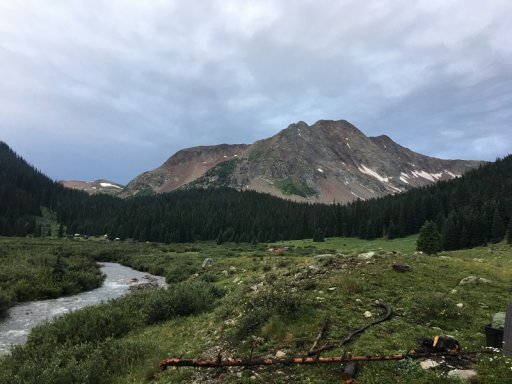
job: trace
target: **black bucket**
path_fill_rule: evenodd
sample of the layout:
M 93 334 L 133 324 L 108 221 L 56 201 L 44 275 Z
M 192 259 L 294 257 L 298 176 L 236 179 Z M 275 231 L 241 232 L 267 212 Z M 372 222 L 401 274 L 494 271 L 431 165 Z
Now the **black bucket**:
M 490 324 L 485 326 L 484 325 L 484 330 L 486 338 L 486 346 L 491 347 L 498 348 L 502 348 L 503 346 L 503 336 L 504 332 L 503 329 L 500 329 L 492 328 Z

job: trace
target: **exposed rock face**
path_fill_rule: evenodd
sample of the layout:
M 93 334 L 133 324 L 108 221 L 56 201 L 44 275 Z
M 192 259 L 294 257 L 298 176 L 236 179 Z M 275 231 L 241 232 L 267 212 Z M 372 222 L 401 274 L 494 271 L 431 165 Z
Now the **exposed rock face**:
M 291 125 L 271 138 L 256 142 L 247 149 L 244 155 L 239 157 L 228 166 L 224 163 L 212 169 L 202 177 L 194 181 L 191 186 L 206 187 L 223 185 L 241 189 L 252 189 L 299 201 L 326 202 L 348 202 L 359 198 L 363 200 L 404 191 L 412 187 L 422 186 L 440 180 L 446 180 L 459 176 L 466 171 L 483 163 L 479 161 L 443 160 L 421 155 L 399 145 L 386 136 L 368 137 L 347 121 L 321 121 L 309 126 L 302 121 Z
M 139 194 L 168 192 L 180 188 L 229 186 L 240 190 L 248 189 L 268 193 L 291 200 L 330 203 L 334 201 L 343 203 L 358 199 L 367 199 L 401 192 L 413 187 L 423 186 L 439 180 L 446 180 L 459 176 L 466 171 L 481 165 L 481 161 L 443 160 L 421 155 L 399 145 L 386 136 L 368 137 L 346 120 L 334 121 L 321 120 L 311 126 L 303 122 L 292 124 L 272 137 L 258 141 L 251 145 L 242 144 L 195 147 L 179 151 L 158 168 L 139 175 L 128 184 L 119 196 L 127 197 Z
M 64 186 L 68 188 L 82 190 L 87 192 L 91 194 L 104 193 L 114 195 L 119 195 L 124 189 L 123 185 L 107 180 L 101 179 L 100 180 L 90 181 L 86 181 L 72 180 L 60 181 Z
M 155 193 L 169 192 L 195 180 L 200 177 L 208 170 L 223 162 L 237 157 L 243 154 L 249 145 L 241 144 L 230 145 L 226 144 L 211 146 L 202 146 L 185 149 L 178 152 L 172 156 L 161 166 L 151 171 L 145 172 L 129 182 L 121 196 L 131 196 L 141 192 L 148 192 Z

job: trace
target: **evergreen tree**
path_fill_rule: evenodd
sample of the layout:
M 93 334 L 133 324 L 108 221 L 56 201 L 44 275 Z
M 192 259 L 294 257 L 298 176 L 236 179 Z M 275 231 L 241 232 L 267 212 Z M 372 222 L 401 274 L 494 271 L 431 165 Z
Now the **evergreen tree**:
M 451 211 L 446 220 L 443 227 L 442 236 L 442 246 L 444 250 L 454 250 L 459 248 L 460 232 L 455 211 Z
M 393 239 L 399 237 L 399 234 L 397 229 L 393 221 L 394 220 L 390 220 L 388 228 L 388 239 Z
M 495 209 L 492 220 L 491 232 L 490 241 L 493 243 L 497 243 L 503 240 L 504 237 L 506 232 L 506 229 L 500 214 L 499 213 L 498 209 Z
M 511 218 L 508 226 L 506 239 L 508 244 L 512 244 L 512 218 Z
M 220 230 L 216 240 L 216 244 L 218 245 L 222 245 L 224 243 L 223 232 L 224 231 Z
M 313 238 L 313 242 L 323 242 L 325 239 L 324 231 L 320 228 L 317 228 L 315 231 Z
M 430 255 L 442 251 L 442 243 L 440 234 L 437 228 L 436 224 L 431 221 L 427 221 L 420 229 L 419 236 L 417 242 L 417 250 L 425 253 Z
M 64 229 L 62 224 L 60 224 L 58 230 L 58 237 L 61 238 L 63 237 L 64 233 Z
M 470 244 L 470 241 L 468 231 L 466 227 L 464 225 L 462 228 L 459 245 L 460 245 L 461 248 L 468 248 Z

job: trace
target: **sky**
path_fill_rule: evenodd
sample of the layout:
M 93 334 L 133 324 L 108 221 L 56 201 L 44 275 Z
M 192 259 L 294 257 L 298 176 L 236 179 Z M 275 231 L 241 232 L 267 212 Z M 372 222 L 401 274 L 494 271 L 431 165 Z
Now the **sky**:
M 156 168 L 175 152 L 187 147 L 225 143 L 250 143 L 273 135 L 300 119 L 310 124 L 322 119 L 347 119 L 370 137 L 385 134 L 398 143 L 420 153 L 443 158 L 492 160 L 512 152 L 512 0 L 336 0 L 153 0 L 149 1 L 131 0 L 0 0 L 0 139 L 44 173 L 56 180 L 72 179 L 91 180 L 102 178 L 125 184 L 141 172 Z

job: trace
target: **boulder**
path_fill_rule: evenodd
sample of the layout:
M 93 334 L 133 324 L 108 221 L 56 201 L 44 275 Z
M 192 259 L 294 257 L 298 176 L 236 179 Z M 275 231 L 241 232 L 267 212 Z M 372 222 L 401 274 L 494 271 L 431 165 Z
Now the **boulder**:
M 276 358 L 281 359 L 285 357 L 286 357 L 286 353 L 280 350 L 278 350 L 275 355 Z
M 477 372 L 473 369 L 462 370 L 460 369 L 455 369 L 448 372 L 448 377 L 452 378 L 456 378 L 463 381 L 466 381 L 477 375 Z
M 329 258 L 335 256 L 332 254 L 320 254 L 313 257 L 316 259 Z
M 463 278 L 459 283 L 459 285 L 463 285 L 476 284 L 480 283 L 482 284 L 486 284 L 491 283 L 491 281 L 487 279 L 483 278 L 480 278 L 476 276 L 470 276 Z
M 207 258 L 203 261 L 202 266 L 202 268 L 206 268 L 214 264 L 214 260 L 211 258 Z
M 407 272 L 412 270 L 410 269 L 412 269 L 410 265 L 402 263 L 396 263 L 392 265 L 393 270 L 400 272 Z
M 252 285 L 251 287 L 250 285 L 250 289 L 255 292 L 256 292 L 261 288 L 264 286 L 264 282 L 260 282 L 260 283 Z
M 359 260 L 367 260 L 373 258 L 373 257 L 375 254 L 375 252 L 371 251 L 370 252 L 364 253 L 359 254 L 358 257 Z
M 431 369 L 436 367 L 441 364 L 431 359 L 426 359 L 428 360 L 421 361 L 420 364 L 421 368 L 425 370 L 427 369 Z

